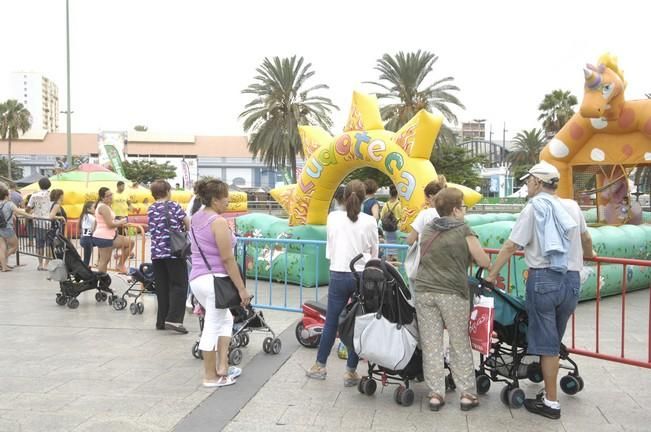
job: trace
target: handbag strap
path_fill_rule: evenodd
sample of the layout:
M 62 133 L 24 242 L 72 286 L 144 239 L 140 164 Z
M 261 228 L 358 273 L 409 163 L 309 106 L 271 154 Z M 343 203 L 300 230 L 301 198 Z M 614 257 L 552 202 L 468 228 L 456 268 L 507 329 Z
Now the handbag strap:
M 421 249 L 420 254 L 420 258 L 424 257 L 429 250 L 433 242 L 442 232 L 437 230 L 432 237 L 425 246 L 425 247 Z
M 193 237 L 195 244 L 201 255 L 205 264 L 207 265 L 208 270 L 212 272 L 212 269 L 207 260 L 201 248 L 200 247 L 195 235 L 194 230 L 194 228 L 191 228 L 191 233 Z

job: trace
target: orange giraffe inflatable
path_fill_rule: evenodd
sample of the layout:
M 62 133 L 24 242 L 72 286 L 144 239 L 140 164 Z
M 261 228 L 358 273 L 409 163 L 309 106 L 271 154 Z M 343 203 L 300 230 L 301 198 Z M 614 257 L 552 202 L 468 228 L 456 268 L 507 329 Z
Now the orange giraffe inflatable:
M 605 54 L 600 57 L 596 66 L 588 64 L 584 70 L 585 81 L 584 96 L 579 110 L 541 151 L 540 158 L 556 166 L 561 175 L 558 191 L 559 197 L 574 198 L 572 172 L 572 166 L 602 166 L 609 171 L 615 166 L 628 168 L 642 164 L 651 164 L 651 100 L 626 101 L 624 95 L 626 83 L 617 62 L 617 58 L 609 54 Z

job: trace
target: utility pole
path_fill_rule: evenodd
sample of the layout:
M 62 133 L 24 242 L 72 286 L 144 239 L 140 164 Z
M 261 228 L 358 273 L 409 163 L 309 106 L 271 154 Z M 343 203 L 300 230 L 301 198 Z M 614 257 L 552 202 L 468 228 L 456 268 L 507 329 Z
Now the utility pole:
M 67 141 L 67 161 L 68 169 L 72 168 L 73 164 L 72 157 L 71 125 L 71 100 L 70 96 L 71 92 L 70 87 L 70 48 L 69 25 L 69 0 L 66 0 L 66 63 L 67 71 L 66 69 L 67 83 L 67 109 L 66 113 L 67 119 L 67 131 L 66 135 Z

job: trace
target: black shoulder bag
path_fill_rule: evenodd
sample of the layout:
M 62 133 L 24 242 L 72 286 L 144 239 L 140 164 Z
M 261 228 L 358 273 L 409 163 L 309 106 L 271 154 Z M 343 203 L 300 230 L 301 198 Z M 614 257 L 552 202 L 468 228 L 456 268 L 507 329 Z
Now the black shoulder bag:
M 174 257 L 180 258 L 184 258 L 191 254 L 191 244 L 188 237 L 187 232 L 183 231 L 172 231 L 170 227 L 169 216 L 169 201 L 167 201 L 165 205 L 165 216 L 166 226 L 168 230 L 170 237 L 170 254 Z
M 241 305 L 242 301 L 237 288 L 229 276 L 219 277 L 213 275 L 215 298 L 215 307 L 218 309 L 225 309 Z M 195 244 L 201 255 L 208 269 L 212 272 L 212 269 L 199 245 L 194 232 L 193 227 L 191 231 Z

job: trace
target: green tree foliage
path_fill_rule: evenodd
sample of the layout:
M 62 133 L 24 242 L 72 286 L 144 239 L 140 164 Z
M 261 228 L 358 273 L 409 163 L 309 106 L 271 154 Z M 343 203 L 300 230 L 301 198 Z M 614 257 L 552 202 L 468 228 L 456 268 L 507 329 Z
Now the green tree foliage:
M 132 181 L 144 184 L 148 184 L 159 179 L 170 179 L 176 177 L 176 168 L 167 161 L 163 164 L 160 164 L 154 161 L 142 160 L 137 160 L 133 161 L 124 161 L 123 166 L 126 178 Z
M 3 173 L 7 173 L 8 177 L 13 180 L 13 171 L 11 167 L 12 155 L 12 140 L 16 140 L 19 136 L 19 132 L 25 133 L 30 129 L 32 121 L 30 112 L 20 103 L 14 99 L 10 99 L 0 104 L 0 139 L 8 141 L 8 153 L 7 166 Z
M 539 162 L 539 155 L 545 144 L 545 138 L 542 130 L 535 128 L 528 130 L 523 130 L 516 135 L 514 141 L 514 146 L 508 155 L 507 160 L 511 166 L 524 165 L 529 167 Z
M 433 153 L 430 160 L 436 169 L 437 173 L 445 175 L 446 179 L 451 182 L 467 186 L 473 189 L 481 184 L 481 178 L 479 172 L 479 166 L 486 163 L 486 157 L 482 155 L 478 156 L 473 156 L 465 149 L 461 147 L 452 145 L 440 145 Z
M 537 119 L 542 121 L 543 128 L 547 136 L 551 137 L 557 133 L 570 119 L 574 115 L 574 111 L 573 107 L 578 104 L 578 99 L 567 90 L 557 89 L 545 95 L 543 100 L 539 105 L 538 109 L 541 113 Z
M 379 81 L 368 82 L 379 87 L 383 90 L 376 95 L 381 102 L 386 100 L 387 104 L 381 107 L 382 119 L 386 121 L 386 130 L 397 131 L 422 109 L 432 112 L 439 111 L 449 123 L 457 124 L 458 120 L 451 107 L 466 108 L 453 93 L 459 91 L 458 87 L 452 84 L 454 78 L 450 76 L 435 80 L 429 84 L 424 83 L 430 77 L 434 66 L 439 57 L 430 52 L 418 50 L 417 52 L 399 52 L 394 56 L 385 53 L 377 62 L 375 69 L 380 72 Z M 438 144 L 452 144 L 453 135 L 448 126 L 444 124 L 437 140 Z
M 313 95 L 315 91 L 330 88 L 323 83 L 307 87 L 305 82 L 315 74 L 311 67 L 311 63 L 304 64 L 304 58 L 293 56 L 289 58 L 265 58 L 261 66 L 256 69 L 257 74 L 254 78 L 254 82 L 241 92 L 250 95 L 254 98 L 244 106 L 244 111 L 239 116 L 243 121 L 243 129 L 251 134 L 248 146 L 254 157 L 259 157 L 266 164 L 277 169 L 290 168 L 291 181 L 296 182 L 296 155 L 304 156 L 298 129 L 298 125 L 319 125 L 328 131 L 332 125 L 331 111 L 339 108 L 327 97 Z
M 7 163 L 10 161 L 4 156 L 0 158 L 0 175 L 3 175 L 7 173 L 9 169 L 9 164 L 11 167 L 11 174 L 10 179 L 19 179 L 23 177 L 23 169 L 17 166 L 14 160 L 11 161 L 11 164 Z
M 392 184 L 391 180 L 387 175 L 380 171 L 374 168 L 368 167 L 364 167 L 354 171 L 348 175 L 342 183 L 346 184 L 352 180 L 355 179 L 363 181 L 368 179 L 372 179 L 376 181 L 379 187 L 387 187 Z

